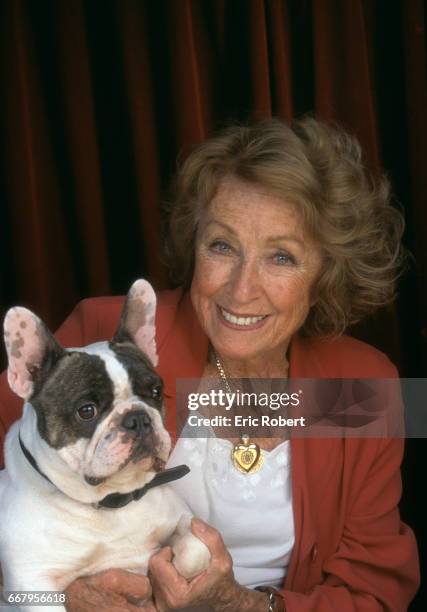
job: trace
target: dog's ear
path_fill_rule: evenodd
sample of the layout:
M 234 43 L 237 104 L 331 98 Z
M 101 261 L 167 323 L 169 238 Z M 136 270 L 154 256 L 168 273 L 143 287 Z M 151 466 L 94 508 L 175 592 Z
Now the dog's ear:
M 16 394 L 26 400 L 30 398 L 34 389 L 34 383 L 37 378 L 48 372 L 58 360 L 64 355 L 65 351 L 56 341 L 45 325 L 34 313 L 23 307 L 14 307 L 7 312 L 4 322 L 4 333 L 6 349 L 8 357 L 8 381 L 11 388 Z
M 132 342 L 149 357 L 155 368 L 158 363 L 158 358 L 155 339 L 155 327 L 156 297 L 153 288 L 147 281 L 140 279 L 133 284 L 127 296 L 122 312 L 118 329 L 113 339 L 113 342 Z

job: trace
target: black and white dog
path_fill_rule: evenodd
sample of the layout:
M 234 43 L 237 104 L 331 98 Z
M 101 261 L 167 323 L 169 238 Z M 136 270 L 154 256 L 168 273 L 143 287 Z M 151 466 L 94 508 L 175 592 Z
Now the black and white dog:
M 187 473 L 186 466 L 163 470 L 172 444 L 163 424 L 162 382 L 154 369 L 158 361 L 155 342 L 155 294 L 148 282 L 139 279 L 131 288 L 124 306 L 119 327 L 112 341 L 93 344 L 83 348 L 63 349 L 39 318 L 26 308 L 16 307 L 8 311 L 4 324 L 10 386 L 25 402 L 22 418 L 13 425 L 7 436 L 5 448 L 6 469 L 0 473 L 0 552 L 5 590 L 63 590 L 76 578 L 113 567 L 146 573 L 149 557 L 165 543 L 172 545 L 175 565 L 180 574 L 190 578 L 207 567 L 210 557 L 208 548 L 190 532 L 191 511 L 166 483 Z

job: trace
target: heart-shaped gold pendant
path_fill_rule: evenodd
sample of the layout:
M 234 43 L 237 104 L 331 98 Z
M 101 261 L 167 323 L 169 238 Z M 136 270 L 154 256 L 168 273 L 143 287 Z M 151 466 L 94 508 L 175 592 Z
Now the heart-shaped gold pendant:
M 255 443 L 250 443 L 249 436 L 245 435 L 241 437 L 241 443 L 235 445 L 232 454 L 233 465 L 240 471 L 245 474 L 257 472 L 261 467 L 263 463 L 263 456 L 260 447 Z

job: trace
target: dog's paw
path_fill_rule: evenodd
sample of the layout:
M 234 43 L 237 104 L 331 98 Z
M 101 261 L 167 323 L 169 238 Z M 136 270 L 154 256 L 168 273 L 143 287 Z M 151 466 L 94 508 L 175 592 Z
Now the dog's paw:
M 175 539 L 172 548 L 174 556 L 172 561 L 178 573 L 188 580 L 206 570 L 209 565 L 211 556 L 209 550 L 203 542 L 202 542 L 191 533 L 188 533 Z

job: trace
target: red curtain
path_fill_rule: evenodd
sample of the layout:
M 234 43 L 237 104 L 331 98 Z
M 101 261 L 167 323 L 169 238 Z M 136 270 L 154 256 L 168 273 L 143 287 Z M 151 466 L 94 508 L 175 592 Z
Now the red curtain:
M 352 332 L 384 349 L 407 375 L 424 375 L 427 368 L 427 287 L 426 82 L 425 18 L 422 0 L 408 0 L 402 3 L 355 0 L 143 0 L 5 0 L 0 2 L 1 157 L 0 161 L 1 307 L 23 302 L 37 311 L 53 327 L 57 325 L 81 297 L 124 292 L 136 276 L 145 275 L 159 288 L 167 286 L 167 272 L 162 260 L 161 206 L 178 157 L 227 121 L 275 115 L 288 119 L 311 111 L 321 118 L 338 120 L 361 139 L 371 168 L 387 170 L 406 213 L 408 227 L 406 241 L 416 260 L 402 285 L 399 302 Z

